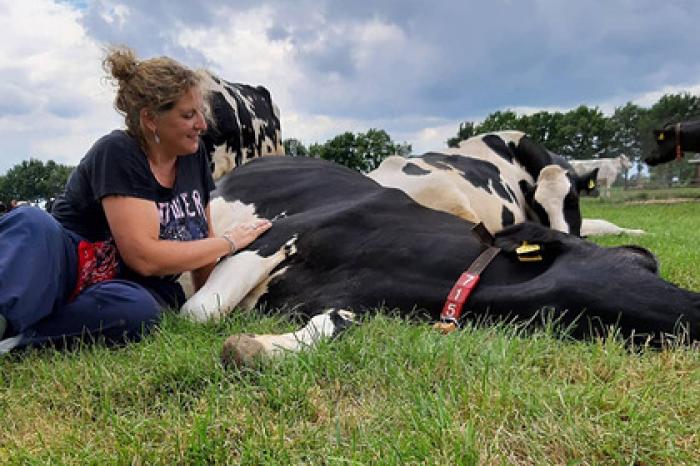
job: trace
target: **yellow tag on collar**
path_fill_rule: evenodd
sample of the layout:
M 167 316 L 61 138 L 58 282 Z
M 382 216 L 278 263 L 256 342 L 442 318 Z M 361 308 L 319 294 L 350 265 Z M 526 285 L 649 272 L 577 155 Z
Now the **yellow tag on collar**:
M 523 241 L 522 245 L 517 248 L 516 249 L 516 253 L 519 255 L 529 254 L 534 252 L 538 252 L 541 249 L 539 244 L 531 244 L 526 241 Z
M 516 249 L 516 253 L 519 261 L 524 262 L 534 262 L 542 260 L 542 256 L 534 253 L 539 253 L 542 247 L 538 244 L 531 244 L 526 241 L 522 241 L 524 242 Z
M 588 189 L 592 189 L 596 187 L 596 184 L 594 180 L 589 180 Z

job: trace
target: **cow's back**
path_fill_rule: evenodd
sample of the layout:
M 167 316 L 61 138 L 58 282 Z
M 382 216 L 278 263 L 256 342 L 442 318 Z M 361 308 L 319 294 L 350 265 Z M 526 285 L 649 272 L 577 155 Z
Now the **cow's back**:
M 539 174 L 544 167 L 551 163 L 551 158 L 542 147 L 534 147 L 524 133 L 517 131 L 502 131 L 476 136 L 460 142 L 459 147 L 442 149 L 415 157 L 406 158 L 395 156 L 388 158 L 375 170 L 369 173 L 370 177 L 385 186 L 401 189 L 424 206 L 450 213 L 472 222 L 483 222 L 489 231 L 494 233 L 510 225 L 520 223 L 536 215 L 529 211 L 526 191 L 535 185 Z
M 270 282 L 263 300 L 266 306 L 291 308 L 310 315 L 328 307 L 350 305 L 355 309 L 375 307 L 384 304 L 401 308 L 416 306 L 437 311 L 454 278 L 459 276 L 461 269 L 477 256 L 483 247 L 475 236 L 469 233 L 473 225 L 446 213 L 426 208 L 416 203 L 402 191 L 383 187 L 367 177 L 343 166 L 313 158 L 274 158 L 254 160 L 238 168 L 222 179 L 214 196 L 221 196 L 228 202 L 236 201 L 253 206 L 258 217 L 276 218 L 273 227 L 247 248 L 270 257 L 292 238 L 299 238 L 295 243 L 296 254 L 284 265 L 284 272 Z M 436 274 L 431 278 L 400 271 L 418 256 L 422 266 Z M 436 231 L 454 238 L 454 242 L 434 245 L 434 254 L 427 255 L 423 253 Z M 386 296 L 386 288 L 398 281 L 401 285 L 392 296 Z M 415 290 L 423 287 L 420 300 L 415 301 Z

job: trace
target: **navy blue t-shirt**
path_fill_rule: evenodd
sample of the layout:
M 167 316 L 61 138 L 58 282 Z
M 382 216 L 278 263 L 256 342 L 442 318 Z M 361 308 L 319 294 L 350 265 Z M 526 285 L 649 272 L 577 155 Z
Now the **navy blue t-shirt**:
M 160 216 L 160 239 L 186 241 L 208 237 L 208 227 L 205 211 L 210 199 L 209 193 L 214 187 L 204 145 L 201 141 L 197 153 L 178 157 L 176 178 L 172 189 L 160 185 L 150 170 L 148 159 L 135 138 L 121 130 L 116 130 L 96 141 L 68 179 L 64 193 L 57 197 L 51 213 L 64 227 L 73 231 L 91 242 L 111 241 L 112 237 L 101 202 L 105 196 L 118 195 L 152 200 Z M 174 275 L 159 277 L 142 277 L 122 263 L 119 277 L 136 281 L 153 291 L 167 304 L 173 306 L 181 305 L 182 293 Z

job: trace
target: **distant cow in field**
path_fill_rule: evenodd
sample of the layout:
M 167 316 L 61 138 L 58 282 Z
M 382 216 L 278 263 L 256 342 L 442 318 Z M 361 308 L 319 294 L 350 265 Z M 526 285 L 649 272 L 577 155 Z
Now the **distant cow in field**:
M 207 94 L 211 113 L 209 128 L 202 138 L 208 150 L 213 167 L 212 171 L 215 181 L 234 168 L 253 158 L 271 155 L 284 155 L 284 147 L 282 141 L 279 110 L 272 100 L 269 90 L 261 86 L 254 87 L 244 84 L 230 83 L 211 74 L 205 74 L 203 86 Z
M 578 174 L 589 172 L 594 169 L 598 168 L 597 179 L 598 189 L 600 190 L 603 197 L 611 198 L 611 187 L 620 173 L 626 172 L 633 165 L 624 153 L 619 156 L 614 158 L 604 158 L 593 160 L 573 160 L 569 161 Z
M 700 120 L 695 120 L 681 122 L 665 125 L 662 129 L 653 131 L 657 145 L 657 150 L 648 158 L 645 161 L 648 165 L 653 166 L 676 159 L 682 159 L 682 152 L 700 152 Z
M 580 338 L 607 332 L 610 327 L 617 326 L 623 336 L 659 341 L 665 334 L 682 334 L 690 341 L 700 338 L 700 294 L 676 287 L 660 278 L 654 256 L 640 247 L 605 248 L 537 224 L 525 223 L 506 228 L 492 239 L 478 233 L 473 224 L 455 216 L 421 206 L 400 190 L 386 188 L 357 172 L 330 162 L 311 158 L 265 157 L 244 164 L 221 180 L 211 204 L 214 218 L 273 218 L 273 227 L 244 250 L 220 261 L 203 287 L 183 305 L 182 314 L 198 321 L 214 320 L 233 310 L 259 307 L 286 313 L 309 320 L 303 329 L 282 335 L 234 335 L 226 342 L 222 357 L 226 363 L 247 364 L 259 356 L 274 356 L 313 347 L 320 339 L 332 337 L 352 323 L 356 317 L 385 309 L 438 321 L 460 298 L 465 305 L 465 318 L 476 319 L 486 316 L 533 323 L 543 309 Z M 484 251 L 490 255 L 479 272 L 468 272 L 483 256 Z
M 459 146 L 408 158 L 393 156 L 384 160 L 381 165 L 367 175 L 384 186 L 401 189 L 422 205 L 449 213 L 473 222 L 482 222 L 492 234 L 508 226 L 530 220 L 563 232 L 579 235 L 581 223 L 579 204 L 579 192 L 590 189 L 596 173 L 580 176 L 568 172 L 553 161 L 551 153 L 520 131 L 501 131 L 476 136 L 461 142 Z

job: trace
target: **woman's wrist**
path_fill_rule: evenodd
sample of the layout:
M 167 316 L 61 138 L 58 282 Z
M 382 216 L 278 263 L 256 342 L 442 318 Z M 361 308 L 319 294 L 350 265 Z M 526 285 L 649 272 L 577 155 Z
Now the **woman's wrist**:
M 234 241 L 230 236 L 228 233 L 224 233 L 221 237 L 222 238 L 227 241 L 227 242 L 229 246 L 229 251 L 227 255 L 228 256 L 232 255 L 237 251 L 237 247 Z

